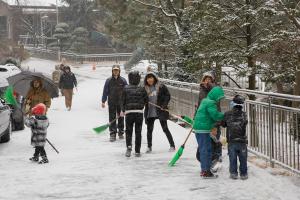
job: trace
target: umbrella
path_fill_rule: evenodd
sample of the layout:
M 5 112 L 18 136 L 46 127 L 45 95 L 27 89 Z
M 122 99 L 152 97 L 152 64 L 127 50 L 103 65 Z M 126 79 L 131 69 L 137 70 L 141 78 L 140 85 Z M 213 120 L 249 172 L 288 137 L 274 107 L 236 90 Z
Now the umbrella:
M 30 90 L 32 80 L 41 79 L 43 84 L 43 87 L 48 93 L 51 98 L 54 98 L 59 96 L 59 93 L 58 88 L 54 82 L 49 78 L 45 76 L 41 73 L 37 72 L 25 71 L 23 71 L 20 73 L 10 77 L 7 79 L 10 85 L 14 87 L 14 90 L 23 96 L 26 96 L 29 90 Z

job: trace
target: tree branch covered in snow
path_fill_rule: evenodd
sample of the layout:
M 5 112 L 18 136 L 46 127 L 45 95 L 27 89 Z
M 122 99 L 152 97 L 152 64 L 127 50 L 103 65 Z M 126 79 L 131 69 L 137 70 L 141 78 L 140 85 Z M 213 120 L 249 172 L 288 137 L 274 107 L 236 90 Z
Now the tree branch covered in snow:
M 283 10 L 287 16 L 293 23 L 297 28 L 298 29 L 300 29 L 300 19 L 298 19 L 290 12 L 288 8 L 282 1 L 283 0 L 274 0 L 274 2 L 275 2 L 280 5 L 280 6 Z M 296 10 L 298 6 L 299 8 L 300 1 L 299 1 L 295 8 Z

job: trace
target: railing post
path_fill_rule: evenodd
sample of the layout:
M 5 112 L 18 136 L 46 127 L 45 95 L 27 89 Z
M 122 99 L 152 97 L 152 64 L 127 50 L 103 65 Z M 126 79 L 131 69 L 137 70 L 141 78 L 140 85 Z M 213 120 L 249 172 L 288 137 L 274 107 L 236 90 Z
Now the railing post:
M 270 164 L 273 169 L 274 167 L 274 160 L 273 162 L 274 156 L 274 148 L 273 144 L 274 146 L 273 130 L 274 132 L 273 127 L 273 118 L 272 101 L 272 97 L 270 96 L 268 97 L 269 105 L 269 134 L 269 150 L 270 156 L 269 154 L 270 158 L 269 157 L 270 161 Z

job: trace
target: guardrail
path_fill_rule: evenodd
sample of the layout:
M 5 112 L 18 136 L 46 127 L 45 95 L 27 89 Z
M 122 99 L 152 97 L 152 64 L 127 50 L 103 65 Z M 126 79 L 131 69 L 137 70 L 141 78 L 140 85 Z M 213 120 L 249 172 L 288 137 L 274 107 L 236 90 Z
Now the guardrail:
M 25 48 L 32 54 L 39 57 L 48 59 L 57 60 L 58 58 L 58 54 L 60 54 L 60 57 L 68 60 L 71 61 L 83 63 L 84 62 L 97 62 L 95 63 L 104 62 L 115 62 L 117 63 L 127 61 L 131 58 L 132 54 L 133 53 L 120 53 L 100 54 L 78 54 L 71 52 L 60 52 L 56 50 L 40 48 L 30 47 L 26 46 Z
M 248 150 L 257 155 L 268 160 L 273 168 L 275 163 L 284 167 L 300 175 L 300 109 L 287 106 L 274 104 L 275 99 L 276 101 L 284 100 L 292 102 L 300 102 L 300 96 L 288 95 L 276 93 L 233 88 L 225 88 L 224 89 L 227 98 L 221 102 L 221 107 L 223 112 L 229 110 L 230 101 L 235 94 L 239 94 L 248 97 L 254 94 L 259 100 L 246 100 L 244 109 L 247 113 L 249 123 L 247 127 L 248 141 Z M 165 79 L 159 79 L 167 85 L 171 94 L 170 110 L 176 113 L 183 115 L 193 116 L 196 110 L 196 105 L 198 102 L 199 88 L 198 84 L 176 81 Z M 225 135 L 225 129 L 222 129 L 223 135 Z

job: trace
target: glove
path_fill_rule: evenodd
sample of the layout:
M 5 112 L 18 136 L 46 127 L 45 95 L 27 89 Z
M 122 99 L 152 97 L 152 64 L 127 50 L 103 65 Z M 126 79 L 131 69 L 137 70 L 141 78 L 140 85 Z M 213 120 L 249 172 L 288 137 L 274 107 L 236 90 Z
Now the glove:
M 122 117 L 126 116 L 124 115 L 126 114 L 122 111 L 121 111 L 119 116 Z

